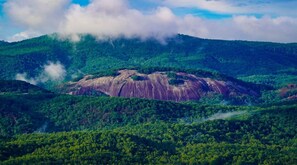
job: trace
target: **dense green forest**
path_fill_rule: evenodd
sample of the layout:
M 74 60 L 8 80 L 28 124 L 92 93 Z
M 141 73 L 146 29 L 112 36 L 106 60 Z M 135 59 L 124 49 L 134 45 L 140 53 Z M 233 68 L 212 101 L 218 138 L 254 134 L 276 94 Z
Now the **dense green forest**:
M 1 93 L 0 98 L 0 139 L 0 158 L 1 164 L 26 164 L 30 163 L 81 164 L 133 164 L 137 163 L 146 164 L 283 164 L 295 164 L 297 160 L 297 123 L 296 119 L 297 111 L 297 101 L 290 101 L 254 106 L 237 106 L 215 105 L 188 102 L 180 103 L 132 98 L 93 97 L 60 95 L 49 92 L 23 82 L 15 81 L 11 83 L 3 81 L 2 87 L 7 86 L 11 89 Z
M 137 39 L 113 39 L 101 41 L 89 35 L 83 35 L 78 43 L 65 39 L 59 39 L 59 35 L 53 35 L 43 36 L 36 38 L 19 42 L 0 44 L 0 79 L 14 79 L 16 74 L 25 72 L 32 77 L 38 75 L 43 66 L 50 61 L 55 62 L 59 61 L 66 67 L 69 79 L 73 74 L 86 73 L 92 73 L 109 69 L 115 69 L 131 67 L 172 67 L 188 69 L 207 69 L 213 71 L 217 71 L 224 74 L 232 76 L 269 75 L 273 75 L 277 74 L 284 75 L 296 75 L 297 63 L 297 44 L 284 44 L 260 42 L 230 41 L 210 40 L 181 35 L 166 39 L 166 44 L 162 44 L 157 41 L 152 39 L 144 41 Z
M 262 42 L 230 41 L 201 39 L 183 35 L 178 35 L 167 39 L 165 43 L 161 43 L 153 39 L 146 40 L 121 38 L 117 39 L 99 40 L 89 35 L 82 35 L 80 41 L 76 42 L 66 39 L 62 39 L 56 34 L 52 34 L 18 42 L 9 43 L 0 41 L 0 164 L 80 164 L 268 164 L 297 164 L 297 44 L 286 44 Z M 122 98 L 105 96 L 75 96 L 59 94 L 59 85 L 71 81 L 76 82 L 86 75 L 91 79 L 104 76 L 118 76 L 118 70 L 123 68 L 134 69 L 141 73 L 149 74 L 158 71 L 165 72 L 169 78 L 170 84 L 178 86 L 187 79 L 174 72 L 184 72 L 217 80 L 228 81 L 255 91 L 260 96 L 252 97 L 235 97 L 228 100 L 221 95 L 216 95 L 212 93 L 196 101 L 180 102 L 161 101 L 135 98 Z M 64 77 L 56 82 L 46 79 L 45 66 L 51 63 L 60 63 L 65 71 Z M 25 73 L 28 79 L 44 79 L 37 83 L 40 87 L 21 81 L 13 81 L 19 73 Z M 142 76 L 134 76 L 132 81 L 144 81 Z

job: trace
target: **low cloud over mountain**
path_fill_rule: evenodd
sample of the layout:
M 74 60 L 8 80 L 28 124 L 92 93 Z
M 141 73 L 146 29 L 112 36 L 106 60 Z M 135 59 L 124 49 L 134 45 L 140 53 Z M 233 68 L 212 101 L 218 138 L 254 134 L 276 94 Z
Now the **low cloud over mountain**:
M 77 34 L 88 33 L 92 34 L 100 39 L 106 37 L 111 38 L 124 37 L 128 38 L 137 37 L 144 39 L 152 37 L 162 41 L 165 38 L 174 34 L 181 33 L 206 38 L 214 38 L 236 40 L 253 40 L 283 42 L 296 42 L 297 34 L 297 19 L 289 13 L 281 12 L 282 6 L 276 8 L 279 14 L 285 14 L 275 16 L 269 12 L 273 9 L 273 6 L 257 5 L 248 6 L 247 4 L 240 5 L 225 1 L 200 1 L 204 3 L 196 3 L 189 1 L 184 5 L 180 6 L 179 1 L 165 1 L 161 3 L 156 2 L 155 6 L 149 10 L 142 10 L 131 6 L 127 0 L 92 0 L 85 6 L 72 3 L 68 0 L 44 1 L 46 0 L 9 0 L 4 5 L 4 11 L 14 23 L 24 30 L 9 38 L 10 41 L 20 40 L 44 34 L 58 32 L 67 36 L 72 36 L 73 39 L 78 40 Z M 176 7 L 189 7 L 204 9 L 217 13 L 235 13 L 234 15 L 226 18 L 214 19 L 210 19 L 195 15 L 194 13 L 180 15 L 175 12 Z M 230 12 L 214 10 L 208 6 L 213 6 L 223 4 L 219 9 L 223 8 L 223 6 L 230 8 Z M 260 16 L 248 14 L 250 13 L 263 13 Z M 250 11 L 254 8 L 255 12 Z M 263 7 L 268 11 L 261 9 Z
M 66 71 L 63 65 L 59 62 L 55 63 L 51 62 L 49 62 L 43 66 L 43 70 L 38 76 L 34 77 L 28 77 L 28 76 L 26 72 L 22 73 L 18 73 L 16 76 L 16 80 L 21 80 L 35 85 L 40 83 L 44 83 L 48 81 L 61 81 L 65 78 L 66 74 Z

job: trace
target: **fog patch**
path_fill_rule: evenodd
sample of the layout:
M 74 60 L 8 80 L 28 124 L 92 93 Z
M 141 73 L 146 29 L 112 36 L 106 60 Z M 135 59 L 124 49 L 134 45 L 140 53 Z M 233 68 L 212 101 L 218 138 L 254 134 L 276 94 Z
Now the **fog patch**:
M 240 115 L 242 115 L 248 112 L 244 111 L 240 111 L 238 112 L 234 112 L 220 113 L 220 112 L 213 115 L 208 118 L 204 119 L 203 122 L 208 121 L 217 120 L 221 119 L 223 120 L 234 117 Z
M 45 122 L 42 126 L 35 131 L 35 133 L 46 133 L 46 131 L 48 126 L 48 122 Z
M 45 83 L 50 81 L 55 82 L 59 82 L 64 80 L 67 74 L 65 73 L 67 73 L 64 66 L 60 62 L 56 62 L 56 63 L 50 61 L 42 67 L 42 72 L 41 70 L 40 74 L 35 77 L 29 77 L 27 73 L 26 72 L 22 73 L 17 73 L 16 76 L 16 80 L 26 81 L 27 82 L 34 85 Z
M 241 115 L 248 114 L 248 112 L 246 111 L 237 111 L 235 112 L 225 112 L 227 113 L 219 112 L 214 114 L 209 117 L 206 118 L 194 119 L 187 117 L 180 119 L 179 122 L 183 124 L 187 124 L 187 125 L 203 123 L 208 121 L 221 120 L 225 120 L 233 118 Z
M 55 63 L 51 62 L 48 63 L 50 64 L 45 65 L 44 68 L 44 72 L 45 76 L 49 78 L 51 80 L 55 81 L 59 81 L 63 80 L 66 75 L 66 71 L 63 65 L 59 62 Z
M 24 81 L 34 85 L 38 84 L 37 83 L 37 82 L 35 78 L 28 78 L 27 73 L 19 73 L 17 74 L 16 75 L 16 80 Z

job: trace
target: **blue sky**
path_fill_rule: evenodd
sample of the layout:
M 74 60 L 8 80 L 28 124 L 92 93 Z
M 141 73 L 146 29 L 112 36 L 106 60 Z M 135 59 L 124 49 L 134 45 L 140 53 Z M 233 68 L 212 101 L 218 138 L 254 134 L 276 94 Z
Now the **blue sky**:
M 204 38 L 208 38 L 232 40 L 250 40 L 280 42 L 297 42 L 297 11 L 296 13 L 297 0 L 247 0 L 243 1 L 235 0 L 132 0 L 37 0 L 0 0 L 0 40 L 15 41 L 50 33 L 57 32 L 65 34 L 88 33 L 101 37 L 110 35 L 114 37 L 121 36 L 132 37 L 134 36 L 143 38 L 154 37 L 160 39 L 176 33 L 181 33 Z
M 87 6 L 85 5 L 89 4 L 89 0 L 73 0 L 72 3 L 79 4 L 83 6 Z

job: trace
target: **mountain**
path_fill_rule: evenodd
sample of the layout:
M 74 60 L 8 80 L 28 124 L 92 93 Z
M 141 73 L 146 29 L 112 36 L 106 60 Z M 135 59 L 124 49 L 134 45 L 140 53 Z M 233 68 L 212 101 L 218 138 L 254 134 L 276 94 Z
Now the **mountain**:
M 0 79 L 14 79 L 17 73 L 27 73 L 29 77 L 36 77 L 48 62 L 61 62 L 65 67 L 68 73 L 66 78 L 69 79 L 74 75 L 83 73 L 87 74 L 110 69 L 117 69 L 131 67 L 156 67 L 156 66 L 181 68 L 204 69 L 215 71 L 232 76 L 242 76 L 270 74 L 289 73 L 296 72 L 297 66 L 297 44 L 287 44 L 260 42 L 232 41 L 213 40 L 203 39 L 182 35 L 178 35 L 167 39 L 165 44 L 152 39 L 145 40 L 135 39 L 113 39 L 99 40 L 89 35 L 82 35 L 80 41 L 74 42 L 67 39 L 62 39 L 57 35 L 48 35 L 23 41 L 0 45 Z
M 118 75 L 114 76 L 99 77 L 92 75 L 85 76 L 85 77 L 77 82 L 71 82 L 59 87 L 65 93 L 75 95 L 100 95 L 105 94 L 111 96 L 115 96 L 131 98 L 132 97 L 153 99 L 162 100 L 182 101 L 199 100 L 200 98 L 210 94 L 219 94 L 224 96 L 224 98 L 239 96 L 249 96 L 254 97 L 259 96 L 258 91 L 253 89 L 247 84 L 237 84 L 235 81 L 229 80 L 224 81 L 219 79 L 212 79 L 208 77 L 213 77 L 215 76 L 201 77 L 183 72 L 176 72 L 168 70 L 167 72 L 157 71 L 147 74 L 141 73 L 136 70 L 130 70 L 127 69 L 123 70 L 119 70 Z M 205 72 L 205 76 L 207 73 L 211 76 L 211 72 Z
M 182 35 L 174 36 L 161 43 L 153 39 L 144 40 L 123 38 L 99 40 L 89 35 L 81 35 L 80 41 L 74 42 L 54 34 L 12 43 L 0 42 L 0 164 L 81 164 L 292 164 L 296 164 L 297 104 L 296 98 L 297 82 L 297 44 L 285 44 L 260 42 L 208 40 Z M 15 81 L 16 78 L 39 85 L 37 86 L 21 81 Z
M 21 94 L 16 91 L 23 91 L 23 85 L 17 85 L 21 89 L 11 88 L 8 92 L 0 94 L 0 164 L 29 164 L 33 162 L 43 164 L 70 164 L 74 163 L 85 164 L 131 164 L 135 163 L 152 164 L 229 164 L 237 163 L 246 164 L 295 164 L 296 160 L 297 105 L 296 101 L 279 103 L 274 105 L 258 106 L 239 106 L 205 105 L 193 103 L 181 103 L 131 98 L 100 97 L 74 96 L 35 92 L 30 90 L 27 94 Z M 28 84 L 24 86 L 37 88 Z M 24 82 L 13 82 L 22 84 Z

